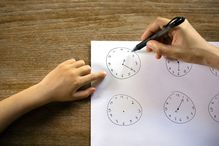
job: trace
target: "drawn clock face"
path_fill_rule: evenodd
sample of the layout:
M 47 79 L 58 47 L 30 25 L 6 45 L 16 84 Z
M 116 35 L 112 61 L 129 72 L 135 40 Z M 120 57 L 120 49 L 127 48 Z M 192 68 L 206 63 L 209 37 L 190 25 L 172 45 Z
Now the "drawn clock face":
M 164 111 L 167 118 L 171 121 L 175 123 L 180 124 L 186 123 L 192 120 L 194 117 L 196 113 L 196 109 L 194 104 L 192 100 L 186 95 L 183 93 L 176 91 L 175 91 L 168 97 L 164 104 Z
M 131 49 L 120 47 L 119 47 L 111 50 L 108 54 L 106 58 L 106 63 L 107 67 L 111 73 L 115 78 L 121 79 L 125 79 L 130 77 L 136 74 L 140 69 L 141 64 L 139 56 L 135 53 L 130 50 Z
M 213 74 L 218 77 L 219 77 L 219 70 L 212 68 L 210 68 L 210 70 L 212 73 Z
M 191 69 L 192 68 L 192 64 L 191 64 L 177 60 L 172 60 L 166 59 L 166 66 L 168 71 L 173 75 L 177 77 L 180 77 L 186 75 Z
M 217 95 L 213 97 L 209 104 L 208 109 L 210 115 L 212 119 L 219 123 L 219 94 L 217 94 Z
M 133 98 L 129 96 L 120 94 L 112 97 L 109 102 L 107 108 L 107 114 L 110 121 L 114 124 L 121 126 L 128 126 L 134 124 L 139 121 L 142 115 L 142 108 L 140 104 Z

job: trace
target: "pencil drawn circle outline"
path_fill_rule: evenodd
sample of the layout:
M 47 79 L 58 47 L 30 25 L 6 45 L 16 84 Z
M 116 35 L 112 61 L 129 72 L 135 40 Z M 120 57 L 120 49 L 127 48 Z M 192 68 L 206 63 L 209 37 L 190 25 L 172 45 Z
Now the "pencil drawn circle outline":
M 120 80 L 124 79 L 127 79 L 137 74 L 140 70 L 141 66 L 141 62 L 140 58 L 137 53 L 133 52 L 132 51 L 131 49 L 124 47 L 116 47 L 112 49 L 111 49 L 108 53 L 106 57 L 106 65 L 108 69 L 112 76 L 118 79 L 122 79 Z M 108 58 L 109 54 L 115 50 L 119 50 L 117 49 L 124 49 L 129 51 L 130 52 L 135 56 L 136 56 L 137 60 L 137 61 L 139 65 L 137 68 L 137 71 L 136 72 L 131 74 L 130 76 L 124 77 L 119 77 L 112 73 L 112 72 L 108 64 Z
M 219 103 L 219 94 L 216 94 L 215 96 L 211 98 L 210 102 L 209 102 L 209 104 L 208 104 L 208 111 L 211 118 L 216 122 L 219 123 L 219 119 L 217 120 L 216 118 L 218 117 L 214 117 L 215 115 L 214 116 L 212 115 L 213 114 L 213 111 L 211 112 L 212 109 L 211 109 L 212 107 L 210 106 L 215 103 L 212 103 L 215 99 L 218 100 L 218 103 Z M 219 108 L 219 104 L 215 106 L 217 106 L 217 108 Z M 211 113 L 212 113 L 212 114 Z M 218 115 L 219 115 L 219 114 Z
M 107 105 L 107 109 L 106 110 L 108 119 L 114 124 L 118 126 L 130 126 L 135 124 L 140 121 L 141 118 L 143 114 L 143 109 L 140 103 L 134 98 L 130 96 L 123 94 L 117 94 L 112 97 L 110 99 Z M 140 116 L 133 122 L 128 124 L 122 124 L 115 122 L 115 119 L 114 121 L 111 117 L 110 119 L 109 106 L 111 102 L 114 98 L 119 97 L 121 98 L 121 96 L 125 97 L 122 99 L 128 98 L 136 103 L 138 108 L 140 109 Z M 124 121 L 122 122 L 124 123 Z
M 163 108 L 163 112 L 164 110 L 165 115 L 167 118 L 168 119 L 172 122 L 178 124 L 184 124 L 190 122 L 193 118 L 194 120 L 194 118 L 196 114 L 196 108 L 194 103 L 191 98 L 184 93 L 179 91 L 173 91 L 167 98 L 164 103 Z M 179 122 L 175 121 L 168 116 L 170 115 L 167 115 L 166 111 L 165 107 L 166 108 L 165 106 L 167 102 L 170 98 L 171 96 L 175 94 L 176 93 L 178 93 L 185 96 L 191 103 L 191 104 L 194 108 L 194 112 L 192 116 L 192 118 L 190 118 L 190 119 L 183 122 Z
M 186 75 L 190 72 L 192 68 L 192 64 L 178 60 L 173 60 L 173 61 L 177 61 L 182 63 L 187 64 L 189 65 L 189 69 L 187 69 L 187 72 L 180 75 L 177 75 L 171 72 L 168 68 L 169 68 L 168 63 L 168 61 L 172 61 L 172 60 L 166 58 L 165 62 L 166 66 L 167 69 L 170 74 L 176 77 L 182 77 Z M 188 66 L 187 65 L 187 67 L 188 67 Z

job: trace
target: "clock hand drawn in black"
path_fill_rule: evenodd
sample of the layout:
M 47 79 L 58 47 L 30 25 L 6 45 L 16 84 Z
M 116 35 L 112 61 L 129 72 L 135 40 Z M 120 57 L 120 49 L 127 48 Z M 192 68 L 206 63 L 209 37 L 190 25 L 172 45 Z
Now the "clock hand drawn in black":
M 180 71 L 180 65 L 178 59 L 177 61 L 178 71 Z
M 178 112 L 179 111 L 182 104 L 184 100 L 185 99 L 182 99 L 179 105 L 175 111 L 176 112 Z
M 212 98 L 209 104 L 208 109 L 210 115 L 213 120 L 219 123 L 219 94 L 218 94 Z
M 125 79 L 129 78 L 133 76 L 139 71 L 141 66 L 141 62 L 139 57 L 136 53 L 131 51 L 130 49 L 122 47 L 117 47 L 119 48 L 115 48 L 111 50 L 110 50 L 106 57 L 106 63 L 107 67 L 112 75 L 114 77 L 118 79 Z
M 196 111 L 195 105 L 194 104 L 192 100 L 185 94 L 181 92 L 177 91 L 175 91 L 168 97 L 164 104 L 164 112 L 167 118 L 171 121 L 178 124 L 182 124 L 186 123 L 190 121 L 194 118 Z
M 132 125 L 139 121 L 142 115 L 142 108 L 138 101 L 131 97 L 127 95 L 122 94 L 118 94 L 118 95 L 113 96 L 110 100 L 107 106 L 107 115 L 110 121 L 114 124 L 120 126 L 127 126 Z
M 134 72 L 137 72 L 132 68 L 130 67 L 125 64 L 125 60 L 124 58 L 122 65 L 130 70 Z
M 166 66 L 168 71 L 173 75 L 177 77 L 181 77 L 187 74 L 191 69 L 192 68 L 192 64 L 180 61 L 181 60 L 172 60 L 166 59 Z

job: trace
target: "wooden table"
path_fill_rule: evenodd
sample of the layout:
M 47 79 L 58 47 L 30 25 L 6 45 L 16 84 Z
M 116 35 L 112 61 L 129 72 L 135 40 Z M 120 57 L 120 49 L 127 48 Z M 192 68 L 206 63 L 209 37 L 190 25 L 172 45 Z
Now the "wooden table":
M 59 63 L 65 60 L 73 57 L 83 59 L 90 64 L 90 40 L 139 40 L 146 26 L 158 16 L 171 18 L 175 16 L 184 16 L 189 19 L 192 24 L 201 34 L 205 38 L 209 41 L 219 41 L 219 0 L 213 0 L 153 0 L 147 1 L 143 0 L 133 1 L 128 1 L 124 0 L 119 2 L 112 0 L 110 2 L 98 0 L 85 1 L 69 0 L 30 0 L 26 1 L 20 0 L 0 0 L 0 99 L 3 99 L 11 95 L 39 82 L 43 77 Z M 90 145 L 90 99 L 72 103 L 54 103 L 35 110 L 25 115 L 16 121 L 4 132 L 0 136 L 0 146 L 29 145 L 33 146 L 38 145 L 56 145 L 65 146 L 67 145 L 80 146 Z

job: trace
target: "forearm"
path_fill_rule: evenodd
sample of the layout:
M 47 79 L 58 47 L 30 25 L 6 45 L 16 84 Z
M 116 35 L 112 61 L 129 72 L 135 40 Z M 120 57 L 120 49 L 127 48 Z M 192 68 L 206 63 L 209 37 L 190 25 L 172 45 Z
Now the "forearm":
M 0 102 L 0 132 L 1 132 L 11 123 L 19 117 L 28 112 L 49 102 L 49 99 L 47 94 L 42 88 L 39 84 L 37 84 L 12 96 L 5 99 Z
M 16 119 L 22 115 L 36 108 L 46 104 L 50 102 L 59 102 L 79 100 L 88 97 L 95 92 L 95 87 L 90 87 L 86 89 L 82 90 L 78 90 L 83 86 L 89 84 L 93 81 L 102 80 L 106 75 L 106 73 L 102 71 L 102 72 L 91 73 L 91 69 L 90 66 L 86 65 L 83 60 L 76 61 L 75 59 L 70 59 L 60 64 L 53 70 L 39 83 L 29 88 L 1 101 L 0 102 L 0 133 L 11 123 Z
M 214 68 L 217 69 L 219 69 L 219 48 L 210 44 L 209 47 L 207 47 L 208 54 L 207 52 L 204 57 L 205 57 L 205 62 L 203 64 Z

